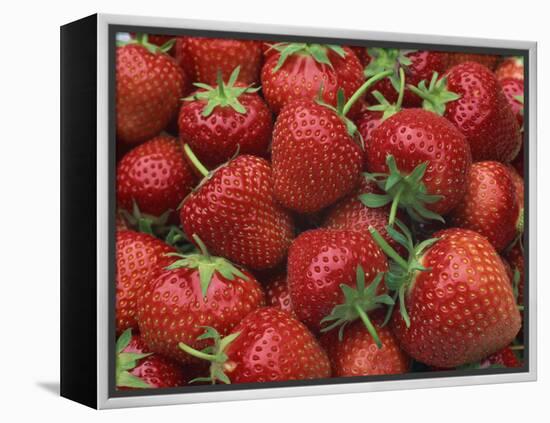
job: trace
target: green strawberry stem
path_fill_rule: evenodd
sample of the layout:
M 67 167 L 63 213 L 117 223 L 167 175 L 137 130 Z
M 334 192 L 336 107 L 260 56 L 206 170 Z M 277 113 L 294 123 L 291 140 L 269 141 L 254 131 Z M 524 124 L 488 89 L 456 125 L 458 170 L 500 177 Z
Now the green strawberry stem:
M 426 80 L 421 81 L 418 87 L 410 84 L 406 87 L 422 99 L 423 99 L 423 108 L 433 112 L 441 116 L 443 116 L 446 110 L 446 103 L 458 100 L 461 96 L 458 94 L 447 89 L 447 78 L 443 77 L 438 80 L 439 76 L 437 72 L 434 72 L 428 87 L 426 85 Z
M 380 272 L 367 287 L 365 284 L 365 274 L 361 265 L 358 265 L 356 271 L 356 289 L 346 284 L 341 284 L 340 287 L 344 295 L 344 303 L 335 306 L 330 314 L 321 320 L 322 325 L 328 322 L 328 325 L 321 328 L 321 332 L 327 332 L 339 326 L 338 336 L 342 341 L 344 328 L 350 323 L 358 319 L 361 319 L 367 330 L 379 348 L 382 348 L 382 344 L 376 330 L 367 313 L 371 311 L 379 308 L 383 305 L 393 305 L 393 299 L 385 294 L 377 295 L 377 291 L 379 286 L 382 281 L 384 274 Z
M 429 163 L 425 162 L 415 167 L 411 173 L 407 174 L 403 174 L 399 169 L 393 156 L 391 154 L 386 157 L 386 164 L 388 168 L 388 173 L 364 173 L 367 180 L 374 182 L 385 194 L 368 193 L 359 195 L 359 200 L 368 207 L 373 208 L 383 207 L 391 203 L 389 219 L 389 226 L 393 225 L 395 221 L 398 207 L 404 208 L 413 220 L 422 222 L 426 219 L 438 220 L 444 222 L 443 217 L 427 208 L 425 205 L 435 203 L 444 197 L 438 195 L 428 194 L 423 179 Z
M 188 144 L 184 144 L 183 148 L 186 155 L 190 161 L 197 170 L 203 177 L 207 177 L 209 175 L 209 171 L 200 161 L 194 153 Z
M 405 76 L 404 71 L 401 66 L 399 69 L 399 87 L 398 96 L 397 100 L 395 104 L 391 104 L 379 91 L 375 91 L 371 94 L 378 100 L 379 104 L 367 107 L 367 109 L 372 111 L 376 111 L 383 112 L 382 121 L 387 119 L 400 111 L 404 97 L 405 85 Z
M 168 253 L 167 256 L 180 258 L 166 268 L 168 270 L 173 270 L 181 268 L 197 269 L 199 273 L 199 280 L 203 297 L 206 298 L 213 276 L 217 273 L 227 280 L 232 281 L 237 277 L 245 281 L 249 279 L 244 273 L 228 260 L 222 257 L 211 256 L 203 242 L 197 234 L 193 234 L 192 238 L 200 249 L 199 253 L 182 254 L 178 253 Z
M 148 34 L 144 33 L 138 33 L 135 38 L 127 41 L 118 41 L 117 44 L 118 47 L 122 47 L 126 45 L 130 45 L 135 44 L 140 45 L 146 48 L 150 53 L 155 54 L 162 53 L 167 54 L 170 49 L 174 46 L 176 40 L 175 38 L 171 39 L 161 46 L 158 46 L 148 41 Z
M 345 104 L 342 111 L 342 115 L 346 116 L 352 107 L 366 92 L 372 85 L 381 80 L 392 74 L 393 72 L 388 70 L 388 71 L 381 72 L 373 76 L 366 81 L 349 99 Z
M 401 315 L 407 327 L 410 327 L 410 318 L 407 311 L 405 298 L 410 289 L 414 286 L 414 282 L 419 273 L 429 270 L 421 262 L 422 256 L 428 248 L 439 240 L 436 238 L 428 239 L 416 245 L 414 244 L 410 230 L 397 219 L 395 223 L 399 231 L 390 225 L 386 227 L 389 236 L 406 249 L 409 255 L 408 260 L 403 259 L 386 241 L 375 228 L 369 226 L 369 232 L 382 251 L 390 258 L 391 262 L 389 267 L 390 269 L 385 276 L 385 280 L 387 288 L 394 293 L 392 298 L 393 302 L 388 309 L 383 325 L 387 324 L 392 313 L 396 298 L 399 298 L 399 306 Z
M 238 66 L 232 72 L 227 83 L 223 81 L 221 69 L 217 73 L 217 86 L 213 87 L 207 84 L 201 83 L 194 83 L 195 87 L 202 89 L 194 94 L 183 99 L 185 101 L 192 101 L 201 100 L 207 102 L 201 114 L 207 118 L 217 107 L 230 107 L 239 114 L 246 114 L 247 110 L 239 101 L 239 97 L 246 93 L 255 93 L 260 89 L 259 87 L 245 86 L 235 86 L 240 72 L 240 67 Z
M 298 54 L 311 56 L 318 63 L 326 65 L 332 68 L 333 66 L 328 56 L 328 52 L 331 51 L 335 53 L 342 58 L 346 57 L 346 52 L 340 45 L 309 43 L 278 43 L 271 46 L 270 49 L 276 49 L 279 53 L 279 57 L 275 67 L 270 71 L 275 74 L 284 64 L 289 57 Z
M 151 388 L 151 385 L 129 372 L 137 366 L 139 361 L 153 354 L 151 353 L 123 353 L 124 349 L 129 345 L 132 335 L 132 329 L 128 329 L 123 332 L 117 340 L 115 349 L 116 351 L 115 379 L 117 387 L 136 388 Z
M 225 372 L 230 372 L 235 368 L 234 363 L 230 362 L 225 351 L 232 342 L 240 336 L 240 332 L 230 334 L 223 338 L 215 328 L 205 326 L 205 332 L 197 338 L 197 341 L 202 340 L 207 340 L 211 339 L 214 344 L 200 351 L 182 342 L 178 343 L 179 348 L 188 354 L 199 359 L 210 362 L 210 375 L 207 377 L 201 377 L 193 379 L 188 383 L 203 382 L 209 382 L 214 384 L 218 381 L 228 384 L 232 382 Z

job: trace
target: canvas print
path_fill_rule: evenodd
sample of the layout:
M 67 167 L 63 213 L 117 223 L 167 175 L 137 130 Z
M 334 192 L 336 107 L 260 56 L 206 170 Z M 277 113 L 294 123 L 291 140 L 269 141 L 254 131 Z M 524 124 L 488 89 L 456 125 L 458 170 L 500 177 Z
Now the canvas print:
M 464 52 L 229 38 L 160 35 L 152 33 L 118 32 L 115 53 L 116 198 L 114 332 L 114 383 L 118 392 L 213 385 L 266 384 L 293 381 L 368 381 L 370 376 L 460 374 L 466 370 L 517 369 L 524 365 L 524 189 L 523 113 L 524 71 L 522 58 Z

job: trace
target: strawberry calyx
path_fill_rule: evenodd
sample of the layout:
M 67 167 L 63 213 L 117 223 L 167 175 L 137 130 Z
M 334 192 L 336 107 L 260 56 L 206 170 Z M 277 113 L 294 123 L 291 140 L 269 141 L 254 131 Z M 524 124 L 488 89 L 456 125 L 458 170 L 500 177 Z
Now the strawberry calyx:
M 168 223 L 170 215 L 174 212 L 170 209 L 159 216 L 155 216 L 141 212 L 137 203 L 133 200 L 132 213 L 130 213 L 126 210 L 120 209 L 121 214 L 132 230 L 153 236 L 162 240 L 167 244 L 175 248 L 181 252 L 187 252 L 193 247 L 183 232 L 178 226 Z
M 410 327 L 410 319 L 406 308 L 405 301 L 406 295 L 414 285 L 417 275 L 430 269 L 422 265 L 422 259 L 423 255 L 427 249 L 440 239 L 434 238 L 427 239 L 415 245 L 410 230 L 400 221 L 396 219 L 395 223 L 399 229 L 399 231 L 392 226 L 386 226 L 387 233 L 390 237 L 405 248 L 408 253 L 408 259 L 405 259 L 398 254 L 380 234 L 373 226 L 369 227 L 369 231 L 374 240 L 390 260 L 389 270 L 385 275 L 385 282 L 388 289 L 393 292 L 392 297 L 394 304 L 389 306 L 383 325 L 387 324 L 392 314 L 394 306 L 398 299 L 401 315 L 407 327 Z
M 137 353 L 123 352 L 125 348 L 129 345 L 132 335 L 132 329 L 128 329 L 121 334 L 116 343 L 116 354 L 115 377 L 117 387 L 134 388 L 151 388 L 151 386 L 140 378 L 130 373 L 131 370 L 137 367 L 139 361 L 153 354 L 151 353 Z
M 411 173 L 407 174 L 403 174 L 398 168 L 394 158 L 391 154 L 386 157 L 386 162 L 389 172 L 387 173 L 365 173 L 364 175 L 368 181 L 374 182 L 380 189 L 384 191 L 384 194 L 367 193 L 359 195 L 359 200 L 366 206 L 372 208 L 384 207 L 391 202 L 389 221 L 390 227 L 395 221 L 398 207 L 404 208 L 412 219 L 417 221 L 422 222 L 426 219 L 438 220 L 444 222 L 443 217 L 436 213 L 426 208 L 425 204 L 432 204 L 438 202 L 443 196 L 439 195 L 428 194 L 426 186 L 422 180 L 428 165 L 427 161 L 415 167 Z
M 178 344 L 180 349 L 194 357 L 210 362 L 210 375 L 207 377 L 199 377 L 192 380 L 188 383 L 205 382 L 209 382 L 214 385 L 217 381 L 227 384 L 231 384 L 231 380 L 227 374 L 234 370 L 235 364 L 229 360 L 225 352 L 227 348 L 240 334 L 240 332 L 230 334 L 222 338 L 218 331 L 212 327 L 204 326 L 205 332 L 201 335 L 197 337 L 197 340 L 212 340 L 213 344 L 200 351 L 193 348 L 182 342 Z
M 399 70 L 406 69 L 413 63 L 406 55 L 417 51 L 415 50 L 406 50 L 386 48 L 368 48 L 367 52 L 371 59 L 369 63 L 364 70 L 364 74 L 366 77 L 370 77 L 385 71 L 391 71 L 389 78 L 395 90 L 399 92 L 400 84 Z
M 345 58 L 346 52 L 341 46 L 330 44 L 304 43 L 278 43 L 271 46 L 270 49 L 276 49 L 279 53 L 279 57 L 275 67 L 272 69 L 272 73 L 277 72 L 284 64 L 288 58 L 293 55 L 307 55 L 312 57 L 317 62 L 329 66 L 331 69 L 333 66 L 328 56 L 328 52 L 332 51 L 342 58 Z
M 429 86 L 426 86 L 426 80 L 421 81 L 417 87 L 411 84 L 407 85 L 407 88 L 418 96 L 423 99 L 422 107 L 427 110 L 437 114 L 443 116 L 446 110 L 446 103 L 455 101 L 461 98 L 460 94 L 448 90 L 447 85 L 447 77 L 443 77 L 439 79 L 439 74 L 434 72 L 430 81 Z
M 345 94 L 342 88 L 339 89 L 337 93 L 337 102 L 336 107 L 326 103 L 322 98 L 323 90 L 323 86 L 321 85 L 316 102 L 318 104 L 331 110 L 336 113 L 346 126 L 349 136 L 355 138 L 357 134 L 361 142 L 361 146 L 364 150 L 364 142 L 354 122 L 346 116 L 352 107 L 365 93 L 372 85 L 391 74 L 391 71 L 385 71 L 373 76 L 365 82 L 363 84 L 346 102 L 345 98 Z
M 248 282 L 248 277 L 240 270 L 228 260 L 222 257 L 211 256 L 202 240 L 194 233 L 192 237 L 199 249 L 198 253 L 183 254 L 177 253 L 168 253 L 167 256 L 176 257 L 180 259 L 165 268 L 171 270 L 182 268 L 197 269 L 199 273 L 199 278 L 202 295 L 206 297 L 210 284 L 215 273 L 219 273 L 225 279 L 231 281 L 238 277 Z
M 405 80 L 405 76 L 403 68 L 399 68 L 399 82 L 398 97 L 396 102 L 392 104 L 383 96 L 383 94 L 376 90 L 372 92 L 372 94 L 378 102 L 379 104 L 367 107 L 367 110 L 374 111 L 382 112 L 383 113 L 381 121 L 384 121 L 395 114 L 402 110 L 401 108 L 404 96 Z
M 362 320 L 366 328 L 378 347 L 382 349 L 382 344 L 376 330 L 368 316 L 367 312 L 380 308 L 383 304 L 392 306 L 394 302 L 392 298 L 387 294 L 377 295 L 377 290 L 383 279 L 384 273 L 379 273 L 369 285 L 365 288 L 365 272 L 360 264 L 356 271 L 356 289 L 346 284 L 341 284 L 340 287 L 343 292 L 345 300 L 344 303 L 335 306 L 330 314 L 321 320 L 321 324 L 332 322 L 327 326 L 322 328 L 320 332 L 327 332 L 339 326 L 338 336 L 340 341 L 343 339 L 343 333 L 346 326 L 350 323 L 358 319 Z
M 223 82 L 222 73 L 218 69 L 216 87 L 207 84 L 199 82 L 192 84 L 201 90 L 182 100 L 187 101 L 193 101 L 200 100 L 208 102 L 202 112 L 203 117 L 207 117 L 213 112 L 216 107 L 230 107 L 240 114 L 246 114 L 248 110 L 239 102 L 239 98 L 242 94 L 249 93 L 256 93 L 261 87 L 245 86 L 235 86 L 240 72 L 240 66 L 237 66 L 231 74 L 227 82 Z
M 147 49 L 150 53 L 155 54 L 160 54 L 158 53 L 166 54 L 170 51 L 176 42 L 175 38 L 169 40 L 161 46 L 156 45 L 148 41 L 148 34 L 144 33 L 139 33 L 134 36 L 136 37 L 126 41 L 117 41 L 117 46 L 122 47 L 128 45 L 140 45 Z

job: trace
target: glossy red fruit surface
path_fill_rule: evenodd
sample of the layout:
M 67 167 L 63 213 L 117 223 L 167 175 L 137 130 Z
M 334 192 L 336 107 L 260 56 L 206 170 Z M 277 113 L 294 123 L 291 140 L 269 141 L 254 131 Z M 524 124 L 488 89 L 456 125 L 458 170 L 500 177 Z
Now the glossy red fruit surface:
M 271 113 L 267 106 L 258 94 L 252 93 L 244 93 L 237 98 L 245 110 L 243 114 L 230 107 L 217 107 L 207 116 L 203 115 L 208 102 L 204 100 L 199 100 L 184 102 L 180 112 L 178 121 L 180 138 L 183 142 L 188 143 L 194 152 L 204 165 L 212 168 L 221 164 L 233 157 L 236 153 L 260 156 L 266 156 L 271 139 L 273 124 Z
M 304 380 L 330 377 L 331 373 L 329 359 L 315 338 L 306 327 L 287 312 L 271 307 L 265 307 L 249 314 L 233 331 L 240 334 L 229 346 L 226 351 L 228 358 L 226 365 L 226 372 L 232 383 L 269 382 L 292 380 Z
M 215 85 L 218 71 L 221 71 L 223 79 L 227 79 L 236 67 L 240 66 L 241 71 L 238 80 L 246 85 L 258 82 L 262 56 L 262 45 L 259 41 L 214 38 L 192 37 L 181 37 L 176 44 L 176 58 L 180 64 L 189 74 L 193 82 L 201 82 Z
M 451 68 L 447 73 L 447 89 L 459 95 L 458 100 L 447 103 L 444 116 L 452 122 L 466 137 L 470 145 L 474 161 L 493 160 L 507 162 L 515 158 L 521 146 L 521 138 L 518 123 L 494 74 L 486 67 L 477 63 L 468 62 Z
M 180 203 L 196 184 L 198 179 L 193 170 L 185 158 L 181 143 L 176 138 L 166 135 L 159 135 L 128 152 L 117 166 L 117 198 L 119 206 L 128 211 L 132 211 L 134 201 L 138 206 L 141 212 L 158 216 L 169 210 L 176 210 Z
M 242 155 L 216 170 L 211 176 L 204 180 L 198 188 L 187 197 L 180 210 L 180 219 L 185 233 L 190 237 L 195 233 L 201 238 L 211 252 L 253 269 L 260 270 L 274 267 L 284 260 L 289 246 L 294 236 L 292 220 L 289 214 L 276 203 L 273 192 L 273 178 L 271 166 L 265 159 L 247 155 Z
M 282 273 L 271 278 L 265 283 L 266 301 L 267 305 L 276 307 L 284 311 L 294 314 L 294 312 L 288 287 L 286 274 Z
M 274 181 L 274 194 L 278 201 L 287 208 L 302 213 L 310 213 L 318 211 L 350 193 L 358 184 L 363 160 L 363 153 L 360 147 L 349 134 L 345 123 L 335 112 L 311 100 L 297 100 L 288 104 L 277 118 L 274 129 L 272 149 L 272 158 Z
M 506 368 L 514 368 L 521 367 L 522 364 L 514 352 L 510 347 L 506 347 L 501 350 L 487 357 L 485 361 L 489 362 L 489 365 L 498 366 L 502 366 Z
M 499 80 L 503 91 L 506 98 L 521 128 L 523 125 L 524 101 L 524 89 L 523 80 L 512 78 L 504 78 Z
M 378 347 L 362 322 L 358 321 L 351 324 L 344 330 L 343 340 L 339 340 L 337 330 L 333 330 L 323 335 L 320 339 L 321 345 L 325 348 L 331 362 L 333 377 L 347 377 L 377 375 L 386 375 L 407 373 L 410 369 L 411 360 L 400 348 L 389 327 L 382 327 L 382 318 L 378 317 L 372 320 L 382 343 L 382 349 Z
M 367 166 L 369 172 L 378 173 L 388 173 L 387 156 L 392 155 L 400 171 L 410 173 L 418 166 L 424 163 L 428 163 L 426 171 L 422 179 L 428 194 L 443 196 L 437 202 L 425 205 L 428 209 L 439 214 L 449 213 L 461 200 L 465 192 L 467 179 L 471 164 L 470 148 L 464 136 L 451 124 L 445 119 L 431 112 L 420 109 L 406 109 L 392 116 L 385 121 L 375 130 L 366 146 Z
M 321 320 L 330 314 L 335 306 L 343 303 L 345 298 L 340 285 L 344 284 L 355 288 L 357 267 L 361 266 L 365 274 L 366 286 L 370 284 L 379 273 L 387 270 L 388 264 L 385 256 L 369 235 L 347 230 L 325 229 L 317 229 L 304 232 L 294 241 L 289 251 L 287 280 L 292 303 L 296 314 L 312 331 L 317 332 L 321 329 Z M 378 288 L 378 293 L 383 293 L 386 285 L 382 284 Z
M 505 268 L 497 252 L 484 237 L 470 230 L 451 228 L 434 234 L 439 240 L 423 253 L 420 261 L 429 270 L 418 273 L 406 293 L 405 302 L 410 319 L 409 328 L 396 308 L 391 321 L 391 328 L 403 350 L 416 360 L 429 365 L 444 368 L 456 367 L 466 363 L 476 362 L 510 344 L 520 329 L 521 319 Z
M 181 364 L 158 354 L 153 354 L 139 360 L 137 366 L 129 371 L 133 375 L 149 385 L 149 388 L 165 388 L 176 387 L 185 385 L 188 381 Z M 133 335 L 129 344 L 123 349 L 122 353 L 146 354 L 151 352 L 139 335 Z M 117 389 L 126 389 L 120 387 Z
M 451 221 L 454 226 L 473 230 L 486 237 L 497 251 L 501 251 L 514 240 L 518 231 L 520 216 L 520 205 L 511 171 L 506 165 L 498 162 L 488 161 L 473 163 L 467 184 L 467 190 L 463 199 L 451 214 Z
M 499 81 L 500 80 L 510 78 L 517 79 L 523 81 L 524 79 L 524 67 L 523 58 L 519 57 L 510 57 L 505 59 L 500 63 L 495 71 L 495 75 Z
M 488 68 L 493 71 L 496 67 L 501 56 L 493 55 L 481 54 L 459 53 L 449 53 L 449 66 L 455 66 L 463 63 L 470 62 L 474 62 L 482 65 Z
M 125 143 L 136 144 L 150 139 L 159 134 L 176 114 L 180 104 L 180 99 L 189 89 L 189 81 L 172 57 L 162 52 L 153 53 L 140 44 L 129 44 L 117 48 L 116 57 L 116 129 L 117 139 Z
M 129 328 L 134 329 L 138 327 L 136 319 L 137 305 L 137 298 L 141 289 L 155 279 L 160 272 L 173 261 L 164 254 L 176 252 L 173 248 L 150 235 L 127 230 L 117 231 L 116 238 L 116 331 L 118 335 Z
M 138 314 L 139 328 L 142 338 L 151 350 L 184 363 L 193 361 L 193 358 L 178 348 L 178 343 L 183 342 L 199 350 L 209 346 L 208 341 L 196 339 L 204 330 L 204 326 L 211 326 L 223 335 L 227 334 L 250 312 L 264 305 L 264 294 L 260 285 L 250 273 L 243 271 L 244 277 L 225 278 L 220 272 L 214 271 L 205 294 L 200 279 L 200 270 L 192 267 L 183 267 L 164 271 L 146 289 L 142 290 L 138 302 Z
M 360 87 L 364 80 L 362 66 L 356 55 L 348 47 L 343 47 L 343 57 L 329 48 L 319 47 L 324 49 L 330 64 L 318 62 L 313 55 L 306 52 L 293 54 L 288 56 L 281 67 L 277 69 L 277 64 L 281 56 L 280 52 L 269 56 L 262 68 L 261 77 L 263 94 L 272 111 L 278 114 L 286 104 L 297 99 L 315 100 L 318 96 L 322 84 L 322 99 L 327 103 L 336 106 L 338 89 L 343 89 L 346 100 Z M 360 105 L 356 104 L 351 111 L 351 116 L 357 113 Z

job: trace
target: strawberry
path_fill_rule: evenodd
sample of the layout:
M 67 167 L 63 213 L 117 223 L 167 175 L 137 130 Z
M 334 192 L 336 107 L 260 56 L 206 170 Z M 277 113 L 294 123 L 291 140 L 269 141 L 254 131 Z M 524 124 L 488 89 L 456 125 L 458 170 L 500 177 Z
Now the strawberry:
M 286 104 L 296 99 L 303 99 L 314 100 L 322 88 L 322 98 L 324 102 L 333 106 L 337 105 L 337 91 L 342 89 L 346 98 L 351 97 L 354 92 L 358 90 L 364 80 L 362 72 L 362 66 L 357 57 L 349 48 L 334 45 L 297 43 L 280 43 L 273 46 L 277 53 L 269 56 L 262 68 L 261 77 L 264 97 L 273 112 L 278 114 Z M 359 110 L 358 105 L 351 112 L 351 116 Z
M 401 258 L 373 228 L 371 232 L 377 243 L 392 260 L 390 273 L 385 277 L 389 289 L 393 291 L 395 299 L 399 298 L 399 309 L 395 309 L 391 317 L 391 328 L 402 349 L 414 359 L 430 366 L 449 368 L 478 361 L 510 344 L 520 330 L 521 320 L 505 268 L 498 254 L 486 238 L 470 230 L 455 228 L 446 229 L 435 234 L 433 238 L 413 246 L 411 234 L 405 226 L 397 222 L 400 232 L 390 227 L 392 234 L 410 251 L 408 260 Z
M 517 201 L 520 208 L 524 208 L 524 198 L 525 186 L 523 177 L 519 174 L 515 167 L 508 165 L 507 167 L 510 173 L 510 175 L 514 184 Z
M 117 166 L 117 198 L 119 207 L 129 211 L 133 209 L 133 204 L 137 204 L 141 212 L 155 216 L 159 216 L 170 210 L 175 210 L 180 203 L 196 184 L 197 180 L 193 170 L 186 160 L 181 143 L 176 138 L 166 135 L 159 135 L 128 152 Z
M 514 240 L 517 234 L 523 232 L 523 218 L 514 183 L 510 170 L 507 166 L 498 162 L 486 161 L 473 164 L 466 185 L 467 190 L 463 199 L 451 214 L 451 223 L 458 227 L 474 230 L 487 238 L 497 251 L 501 251 Z
M 508 368 L 514 368 L 521 367 L 521 363 L 520 361 L 514 352 L 510 347 L 506 347 L 501 350 L 491 355 L 484 360 L 492 367 L 498 366 Z
M 133 144 L 142 142 L 154 137 L 164 129 L 175 115 L 179 107 L 179 99 L 187 93 L 189 82 L 186 75 L 179 67 L 173 58 L 165 53 L 171 48 L 171 43 L 161 47 L 156 46 L 148 42 L 147 35 L 140 34 L 137 38 L 117 48 L 116 57 L 116 129 L 117 139 L 125 143 Z
M 264 159 L 248 155 L 239 156 L 209 173 L 198 160 L 187 144 L 185 148 L 189 158 L 205 177 L 199 186 L 185 199 L 180 210 L 180 220 L 185 233 L 190 237 L 194 234 L 198 235 L 212 252 L 248 267 L 257 270 L 273 268 L 283 261 L 293 238 L 293 224 L 290 215 L 279 206 L 274 199 L 272 170 L 269 162 Z
M 186 384 L 186 379 L 182 367 L 177 363 L 160 355 L 151 353 L 139 335 L 132 335 L 132 329 L 127 329 L 118 339 L 116 345 L 116 381 L 117 389 L 156 388 L 162 388 L 177 387 Z
M 346 103 L 343 90 L 339 90 L 337 108 L 332 107 L 321 100 L 298 99 L 287 104 L 277 118 L 273 134 L 272 153 L 272 160 L 275 184 L 274 191 L 277 200 L 285 207 L 300 213 L 315 213 L 351 192 L 358 185 L 363 158 L 363 153 L 356 127 L 347 115 L 353 105 L 371 85 L 390 73 L 386 72 L 371 78 L 360 87 Z
M 506 99 L 516 118 L 521 129 L 523 126 L 524 100 L 524 88 L 523 81 L 518 79 L 510 78 L 499 79 L 499 81 Z
M 173 41 L 175 37 L 170 35 L 148 34 L 148 43 L 161 47 L 170 43 L 171 47 L 167 51 L 170 55 L 174 55 L 175 51 L 175 42 Z M 138 34 L 131 33 L 132 38 L 136 39 Z
M 370 181 L 366 178 L 361 178 L 360 184 L 356 191 L 349 196 L 341 200 L 329 209 L 324 221 L 322 227 L 331 229 L 350 230 L 356 231 L 370 236 L 369 227 L 375 227 L 392 247 L 403 253 L 405 252 L 400 245 L 396 242 L 387 234 L 386 227 L 389 218 L 390 210 L 389 206 L 374 208 L 368 207 L 361 202 L 360 198 L 369 193 L 382 194 L 382 192 L 374 182 Z M 398 212 L 398 217 L 402 217 L 402 214 Z
M 221 72 L 215 87 L 199 83 L 194 84 L 200 89 L 189 97 L 180 110 L 179 119 L 179 134 L 182 141 L 189 144 L 199 159 L 207 166 L 214 167 L 228 160 L 237 153 L 266 156 L 271 137 L 273 124 L 270 110 L 257 93 L 258 89 L 244 86 L 236 82 L 240 71 L 238 66 L 231 75 L 228 82 L 224 83 L 221 79 Z
M 211 362 L 209 376 L 195 379 L 195 382 L 249 383 L 258 382 L 273 382 L 327 378 L 331 375 L 329 359 L 315 338 L 305 326 L 286 312 L 273 307 L 265 307 L 252 312 L 242 320 L 232 333 L 224 338 L 213 328 L 207 328 L 201 339 L 210 341 L 214 344 L 205 351 L 198 351 L 183 342 L 179 344 L 181 349 L 192 356 Z
M 492 71 L 495 69 L 499 61 L 500 57 L 496 55 L 481 54 L 461 53 L 448 53 L 448 63 L 449 67 L 455 66 L 461 64 L 468 62 L 474 62 L 482 65 L 488 68 Z
M 367 166 L 370 173 L 367 177 L 376 182 L 385 195 L 369 194 L 360 199 L 369 207 L 380 207 L 391 203 L 390 224 L 394 221 L 397 207 L 403 207 L 414 220 L 433 219 L 443 219 L 438 215 L 448 213 L 460 202 L 465 192 L 465 187 L 471 164 L 470 149 L 465 137 L 451 124 L 445 119 L 431 112 L 420 109 L 406 109 L 388 118 L 375 130 L 366 146 Z
M 409 89 L 423 99 L 423 107 L 445 117 L 457 127 L 466 137 L 469 143 L 474 161 L 491 160 L 508 162 L 515 158 L 521 146 L 520 128 L 495 76 L 488 68 L 480 64 L 472 62 L 468 62 L 450 68 L 443 78 L 439 79 L 436 73 L 427 87 L 425 80 L 416 87 L 410 85 Z
M 524 62 L 522 57 L 508 57 L 503 60 L 498 66 L 495 71 L 495 76 L 499 81 L 510 78 L 515 79 L 522 81 L 524 80 Z
M 193 82 L 201 82 L 207 84 L 216 84 L 218 71 L 222 73 L 222 80 L 227 80 L 236 67 L 240 67 L 241 71 L 237 80 L 245 84 L 258 83 L 262 56 L 262 43 L 258 41 L 215 38 L 191 37 L 180 37 L 176 44 L 176 58 L 182 67 L 188 71 Z
M 382 277 L 381 273 L 387 271 L 387 260 L 370 236 L 354 231 L 327 229 L 317 229 L 304 232 L 294 241 L 289 251 L 287 280 L 291 299 L 297 317 L 314 332 L 326 331 L 340 325 L 340 336 L 346 325 L 352 321 L 360 318 L 367 327 L 375 340 L 379 343 L 377 336 L 367 314 L 385 304 L 389 298 L 385 293 L 384 285 L 380 284 Z
M 330 331 L 321 337 L 320 342 L 330 358 L 333 377 L 345 377 L 398 374 L 407 373 L 411 365 L 411 360 L 400 348 L 397 341 L 388 327 L 382 325 L 383 318 L 375 317 L 372 322 L 383 346 L 379 349 L 369 332 L 361 322 L 352 323 L 344 333 L 343 339 L 339 340 L 336 331 Z
M 505 253 L 505 257 L 509 264 L 512 270 L 512 284 L 518 305 L 523 306 L 524 302 L 525 269 L 524 253 L 521 241 L 513 245 L 511 249 Z
M 267 305 L 276 307 L 289 313 L 294 314 L 294 312 L 291 300 L 285 273 L 281 273 L 270 278 L 265 284 L 266 300 Z
M 138 300 L 138 319 L 141 336 L 151 351 L 162 354 L 184 363 L 189 361 L 190 357 L 178 348 L 178 342 L 184 342 L 195 348 L 202 349 L 209 343 L 195 339 L 201 334 L 205 325 L 211 326 L 224 335 L 228 334 L 249 312 L 264 305 L 264 294 L 260 285 L 251 274 L 238 268 L 224 258 L 211 256 L 200 239 L 195 234 L 194 241 L 199 247 L 201 252 L 184 255 L 175 253 L 171 254 L 173 263 L 145 288 L 140 293 Z
M 434 73 L 442 73 L 447 70 L 448 64 L 448 54 L 434 51 L 388 49 L 384 48 L 367 48 L 368 58 L 368 64 L 364 71 L 365 76 L 369 77 L 383 71 L 388 70 L 392 71 L 390 77 L 380 81 L 372 87 L 372 91 L 379 91 L 388 101 L 393 102 L 397 101 L 399 90 L 399 70 L 403 69 L 408 82 L 413 85 L 419 84 L 422 80 L 431 79 Z M 420 107 L 422 100 L 407 88 L 404 93 L 403 104 L 407 107 Z M 370 92 L 366 97 L 369 102 L 375 101 L 373 96 Z
M 150 235 L 133 231 L 126 230 L 117 232 L 116 237 L 116 332 L 119 334 L 129 328 L 135 329 L 138 327 L 136 319 L 137 305 L 137 298 L 141 289 L 152 281 L 171 261 L 165 254 L 175 252 L 173 248 Z

